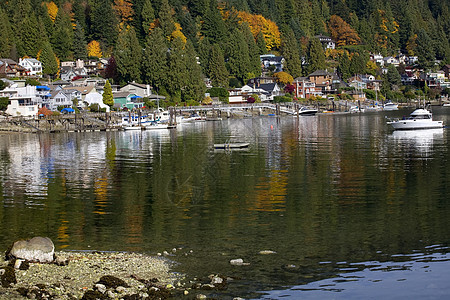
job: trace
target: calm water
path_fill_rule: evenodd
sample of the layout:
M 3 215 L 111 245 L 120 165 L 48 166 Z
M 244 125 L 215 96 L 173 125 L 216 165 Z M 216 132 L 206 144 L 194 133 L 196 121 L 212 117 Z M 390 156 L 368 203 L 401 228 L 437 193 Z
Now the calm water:
M 11 134 L 0 136 L 0 246 L 5 250 L 12 241 L 33 236 L 50 236 L 59 250 L 135 251 L 152 254 L 176 248 L 173 259 L 178 262 L 177 271 L 204 278 L 213 273 L 233 277 L 227 290 L 208 294 L 222 300 L 234 297 L 274 299 L 288 298 L 323 299 L 400 298 L 437 299 L 450 297 L 450 196 L 449 130 L 392 133 L 387 126 L 385 117 L 408 115 L 411 109 L 395 112 L 279 118 L 269 117 L 180 125 L 176 130 L 166 131 L 73 133 L 41 135 Z M 250 142 L 250 148 L 244 151 L 220 152 L 212 150 L 212 145 L 226 140 Z M 450 109 L 435 108 L 435 117 L 450 125 Z M 232 266 L 228 261 L 241 257 L 249 266 Z M 264 249 L 277 253 L 264 255 L 258 253 Z

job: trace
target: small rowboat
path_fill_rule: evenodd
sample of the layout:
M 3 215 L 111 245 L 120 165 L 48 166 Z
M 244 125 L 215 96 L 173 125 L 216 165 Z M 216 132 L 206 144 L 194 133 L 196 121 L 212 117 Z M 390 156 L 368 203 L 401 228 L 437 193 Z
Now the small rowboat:
M 214 144 L 214 148 L 217 149 L 227 149 L 225 150 L 232 149 L 240 149 L 247 148 L 249 147 L 249 143 L 226 143 L 224 144 Z

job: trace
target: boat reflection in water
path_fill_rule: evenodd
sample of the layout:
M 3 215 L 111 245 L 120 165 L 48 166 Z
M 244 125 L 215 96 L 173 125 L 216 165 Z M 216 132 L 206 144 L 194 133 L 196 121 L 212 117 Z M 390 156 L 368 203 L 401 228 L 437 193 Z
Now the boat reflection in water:
M 390 136 L 393 139 L 402 145 L 416 148 L 421 152 L 428 153 L 431 149 L 433 145 L 436 141 L 443 141 L 444 132 L 444 128 L 436 128 L 434 129 L 408 130 L 405 131 L 401 130 L 394 131 Z

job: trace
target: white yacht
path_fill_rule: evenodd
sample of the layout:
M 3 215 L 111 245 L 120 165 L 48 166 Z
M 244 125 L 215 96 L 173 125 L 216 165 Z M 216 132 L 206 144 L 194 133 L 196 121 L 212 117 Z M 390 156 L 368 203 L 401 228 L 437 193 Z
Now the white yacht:
M 318 110 L 314 108 L 311 108 L 304 106 L 299 109 L 298 114 L 301 116 L 309 116 L 314 115 L 319 112 L 318 111 Z
M 396 104 L 390 101 L 389 101 L 384 104 L 383 109 L 386 111 L 398 110 L 398 104 Z
M 424 108 L 418 108 L 412 112 L 408 118 L 398 119 L 388 121 L 387 124 L 392 126 L 393 130 L 407 130 L 422 129 L 443 128 L 444 126 L 443 121 L 434 121 L 432 118 L 432 113 L 428 110 Z

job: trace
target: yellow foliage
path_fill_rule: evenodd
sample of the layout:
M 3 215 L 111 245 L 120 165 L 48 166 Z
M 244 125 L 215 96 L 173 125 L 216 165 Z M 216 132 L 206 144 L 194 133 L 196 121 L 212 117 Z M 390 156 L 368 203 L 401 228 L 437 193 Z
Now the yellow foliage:
M 58 8 L 56 4 L 52 1 L 48 3 L 45 3 L 46 7 L 47 7 L 47 11 L 53 23 L 54 23 L 58 12 Z
M 281 71 L 283 72 L 278 72 L 274 74 L 274 77 L 277 78 L 277 82 L 278 82 L 285 85 L 288 84 L 292 84 L 293 80 L 294 81 L 293 77 L 289 74 L 285 72 Z
M 182 33 L 180 29 L 178 29 L 174 31 L 171 34 L 170 39 L 173 40 L 177 38 L 180 38 L 183 42 L 183 44 L 186 44 L 187 40 L 186 36 Z
M 102 57 L 102 53 L 99 42 L 98 42 L 94 40 L 87 45 L 88 55 L 90 57 L 95 57 L 100 58 Z
M 281 35 L 277 26 L 276 23 L 263 17 L 262 15 L 255 15 L 242 11 L 238 11 L 237 16 L 239 20 L 239 23 L 247 22 L 254 38 L 262 31 L 265 41 L 267 50 L 269 51 L 280 46 L 281 42 Z M 225 19 L 231 15 L 227 12 L 222 14 Z

